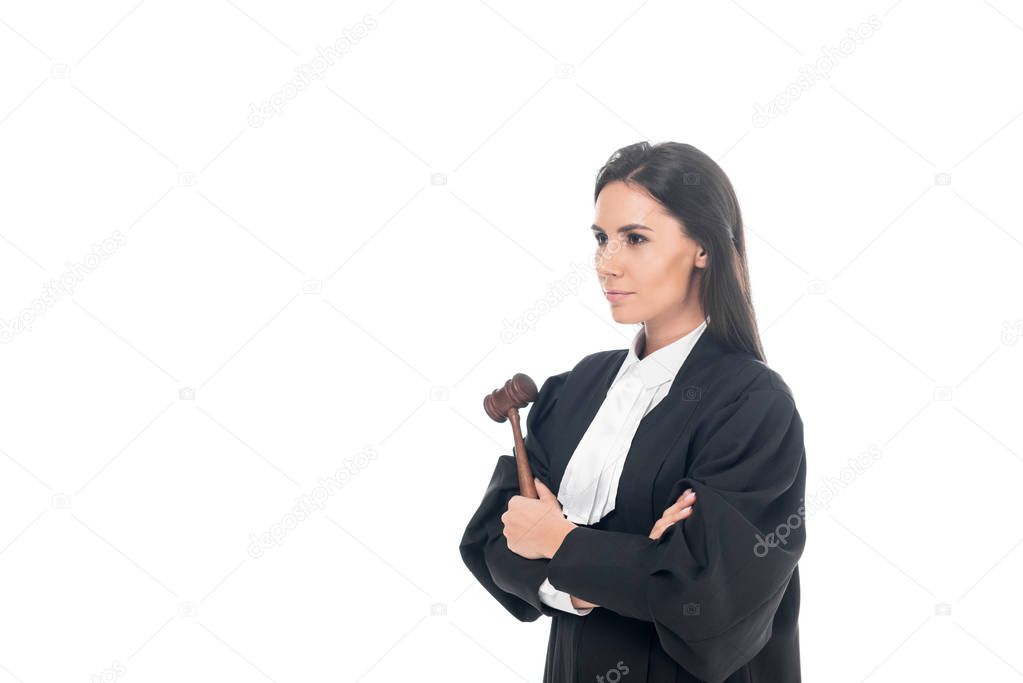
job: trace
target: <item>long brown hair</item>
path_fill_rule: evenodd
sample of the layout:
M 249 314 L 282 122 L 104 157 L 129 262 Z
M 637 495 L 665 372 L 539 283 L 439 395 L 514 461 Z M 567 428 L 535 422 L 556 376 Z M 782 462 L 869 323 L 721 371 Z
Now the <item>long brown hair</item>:
M 619 180 L 640 186 L 685 226 L 685 232 L 708 252 L 708 264 L 701 279 L 701 303 L 709 319 L 707 331 L 733 349 L 751 354 L 766 363 L 752 303 L 741 212 L 732 184 L 718 164 L 703 152 L 689 144 L 673 142 L 651 143 L 644 141 L 616 150 L 597 174 L 594 196 L 594 203 L 606 183 Z

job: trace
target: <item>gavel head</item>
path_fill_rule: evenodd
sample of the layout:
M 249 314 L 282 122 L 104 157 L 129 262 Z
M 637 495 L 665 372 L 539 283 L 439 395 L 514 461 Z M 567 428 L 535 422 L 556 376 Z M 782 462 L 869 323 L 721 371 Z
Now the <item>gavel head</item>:
M 484 410 L 495 422 L 503 422 L 507 419 L 509 411 L 513 408 L 518 409 L 526 406 L 535 400 L 538 393 L 536 384 L 527 374 L 517 373 L 502 386 L 484 397 Z

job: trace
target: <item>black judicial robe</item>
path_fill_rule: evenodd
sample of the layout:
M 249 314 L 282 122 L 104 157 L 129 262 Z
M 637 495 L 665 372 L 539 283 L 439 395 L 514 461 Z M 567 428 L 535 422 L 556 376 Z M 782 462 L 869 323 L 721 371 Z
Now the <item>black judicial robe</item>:
M 552 559 L 527 560 L 509 550 L 500 518 L 512 496 L 519 493 L 513 455 L 499 455 L 491 481 L 460 542 L 461 557 L 476 579 L 509 613 L 521 621 L 552 617 L 543 683 L 589 683 L 593 681 L 792 683 L 801 681 L 798 635 L 799 587 L 797 562 L 805 545 L 805 455 L 802 424 L 790 390 L 777 372 L 747 353 L 731 350 L 705 329 L 676 376 L 667 395 L 641 420 L 620 475 L 615 509 L 595 524 L 572 529 Z M 588 354 L 571 370 L 546 378 L 527 416 L 525 446 L 534 474 L 556 494 L 569 459 L 601 404 L 628 351 L 624 349 Z M 670 526 L 657 541 L 649 538 L 650 529 L 666 508 L 691 486 L 698 497 L 691 517 Z M 601 606 L 582 617 L 541 603 L 538 590 L 545 578 L 556 588 Z

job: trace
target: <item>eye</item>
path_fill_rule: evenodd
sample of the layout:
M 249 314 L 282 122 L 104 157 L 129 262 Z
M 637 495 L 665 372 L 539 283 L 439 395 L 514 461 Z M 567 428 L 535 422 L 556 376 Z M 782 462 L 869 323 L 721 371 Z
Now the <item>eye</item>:
M 650 240 L 636 232 L 630 232 L 626 234 L 626 239 L 629 245 L 637 245 Z M 607 237 L 606 233 L 594 231 L 594 236 L 599 246 L 600 245 L 604 245 L 607 241 Z

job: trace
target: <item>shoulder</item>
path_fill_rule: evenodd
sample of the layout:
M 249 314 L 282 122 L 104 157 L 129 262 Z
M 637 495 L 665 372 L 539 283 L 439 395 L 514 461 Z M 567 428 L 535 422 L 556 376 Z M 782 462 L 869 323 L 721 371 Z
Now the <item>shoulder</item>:
M 582 381 L 582 378 L 591 378 L 608 369 L 609 365 L 622 359 L 626 352 L 622 350 L 609 350 L 588 354 L 580 360 L 570 369 L 547 377 L 539 388 L 538 401 L 545 399 L 554 400 L 564 385 L 570 381 Z
M 702 372 L 698 383 L 703 391 L 701 405 L 696 416 L 696 423 L 715 423 L 730 416 L 754 415 L 771 416 L 779 421 L 799 420 L 794 393 L 780 373 L 748 352 L 732 350 L 725 350 Z
M 707 381 L 709 390 L 703 394 L 691 424 L 693 437 L 698 449 L 723 433 L 734 442 L 777 439 L 784 435 L 793 434 L 801 438 L 803 423 L 792 391 L 779 372 L 752 356 L 737 353 L 723 355 L 714 369 L 709 373 Z
M 729 355 L 728 361 L 732 368 L 731 383 L 739 393 L 744 393 L 758 391 L 775 392 L 785 396 L 794 402 L 794 396 L 790 387 L 779 372 L 760 360 L 747 354 L 736 353 Z
M 576 363 L 571 372 L 578 373 L 589 372 L 606 368 L 608 365 L 622 360 L 627 353 L 627 349 L 614 349 L 591 353 L 585 356 Z
M 627 351 L 621 350 L 610 350 L 592 353 L 587 355 L 577 362 L 571 369 L 546 377 L 538 387 L 538 393 L 533 405 L 538 418 L 546 414 L 551 410 L 566 386 L 587 386 L 609 370 L 615 362 L 620 362 Z

